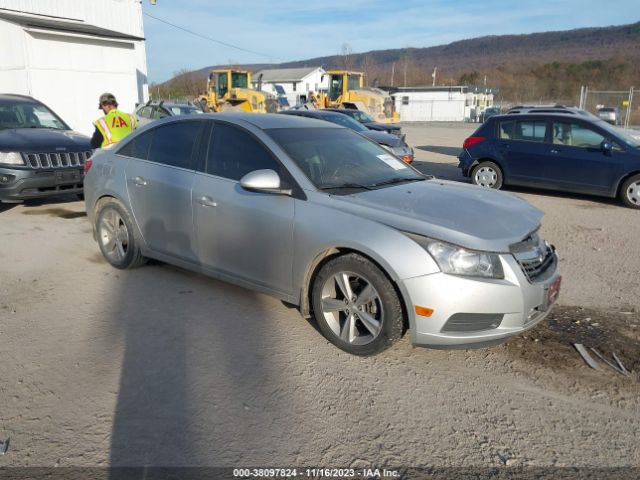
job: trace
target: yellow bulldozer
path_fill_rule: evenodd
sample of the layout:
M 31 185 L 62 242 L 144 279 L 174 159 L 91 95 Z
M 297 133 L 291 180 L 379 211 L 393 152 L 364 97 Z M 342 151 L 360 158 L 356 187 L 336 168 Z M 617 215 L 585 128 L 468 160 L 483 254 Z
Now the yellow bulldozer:
M 395 111 L 393 99 L 387 92 L 377 88 L 364 88 L 364 73 L 345 70 L 332 70 L 325 73 L 329 76 L 329 84 L 328 93 L 313 94 L 310 99 L 310 103 L 317 108 L 334 108 L 339 107 L 364 111 L 374 118 L 377 122 L 386 123 L 395 123 L 400 121 L 399 113 Z
M 261 113 L 276 111 L 277 100 L 267 93 L 251 89 L 251 73 L 247 71 L 230 69 L 211 70 L 207 82 L 207 92 L 199 97 L 199 102 L 206 110 L 215 112 L 238 111 Z

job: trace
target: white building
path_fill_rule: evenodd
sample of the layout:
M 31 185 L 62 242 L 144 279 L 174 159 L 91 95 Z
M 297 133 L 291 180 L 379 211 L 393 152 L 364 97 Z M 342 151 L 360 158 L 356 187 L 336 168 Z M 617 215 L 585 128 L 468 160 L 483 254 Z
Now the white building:
M 123 111 L 133 111 L 136 103 L 148 99 L 146 58 L 142 17 L 141 0 L 0 0 L 0 93 L 11 93 L 29 95 L 46 104 L 58 114 L 75 130 L 89 135 L 93 130 L 92 122 L 102 114 L 97 108 L 100 93 L 109 92 L 115 95 Z
M 392 94 L 394 98 L 396 111 L 400 114 L 401 121 L 406 122 L 431 121 L 475 121 L 480 111 L 493 105 L 493 90 L 486 87 L 460 86 L 426 86 L 424 87 L 399 87 L 394 89 Z
M 252 74 L 252 81 L 254 88 L 258 88 L 261 82 L 261 90 L 278 96 L 275 85 L 280 85 L 283 89 L 290 106 L 303 103 L 306 101 L 309 92 L 317 92 L 328 89 L 328 79 L 323 68 L 319 67 L 307 67 L 303 68 L 273 69 L 262 70 Z

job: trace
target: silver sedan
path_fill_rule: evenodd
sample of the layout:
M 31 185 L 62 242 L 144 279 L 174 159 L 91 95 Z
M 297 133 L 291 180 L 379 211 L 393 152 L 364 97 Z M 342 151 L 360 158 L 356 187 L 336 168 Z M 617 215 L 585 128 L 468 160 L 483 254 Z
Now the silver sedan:
M 327 339 L 343 350 L 358 355 L 373 355 L 388 347 L 410 329 L 413 344 L 437 347 L 469 347 L 495 344 L 534 326 L 548 315 L 559 293 L 558 259 L 553 247 L 537 235 L 542 213 L 523 200 L 510 194 L 426 177 L 378 145 L 346 128 L 311 119 L 288 116 L 227 113 L 165 118 L 141 128 L 112 149 L 100 151 L 86 164 L 85 195 L 87 213 L 103 256 L 115 267 L 124 269 L 142 265 L 147 258 L 154 258 L 273 295 L 298 307 L 303 316 L 312 316 Z

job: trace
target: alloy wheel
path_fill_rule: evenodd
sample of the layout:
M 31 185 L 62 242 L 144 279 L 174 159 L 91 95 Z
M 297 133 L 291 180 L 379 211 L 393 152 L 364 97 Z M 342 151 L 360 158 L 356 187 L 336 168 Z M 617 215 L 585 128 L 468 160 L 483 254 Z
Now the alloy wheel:
M 120 214 L 114 209 L 110 208 L 101 217 L 99 225 L 99 238 L 106 256 L 112 261 L 119 262 L 123 260 L 127 253 L 129 245 L 129 233 L 126 224 Z
M 324 318 L 334 334 L 351 345 L 367 345 L 376 339 L 380 333 L 384 318 L 384 313 L 380 296 L 373 286 L 370 281 L 360 275 L 350 272 L 338 272 L 326 280 L 322 288 L 321 307 Z

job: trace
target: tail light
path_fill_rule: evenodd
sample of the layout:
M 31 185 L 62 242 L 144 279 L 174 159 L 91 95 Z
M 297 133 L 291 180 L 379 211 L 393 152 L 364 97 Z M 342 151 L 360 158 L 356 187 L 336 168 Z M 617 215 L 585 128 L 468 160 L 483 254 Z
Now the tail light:
M 402 158 L 403 161 L 408 164 L 412 163 L 413 159 L 411 155 L 403 155 Z
M 89 157 L 89 159 L 86 159 L 84 163 L 84 169 L 85 175 L 88 173 L 92 165 L 92 161 Z
M 486 140 L 485 137 L 479 136 L 471 136 L 466 139 L 463 144 L 463 149 L 467 149 L 472 146 Z

